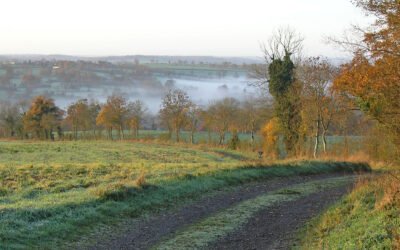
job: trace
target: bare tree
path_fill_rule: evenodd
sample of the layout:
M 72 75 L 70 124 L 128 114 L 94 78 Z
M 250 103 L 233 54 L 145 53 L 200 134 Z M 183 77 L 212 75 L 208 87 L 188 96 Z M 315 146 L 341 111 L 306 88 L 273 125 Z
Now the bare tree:
M 134 136 L 137 138 L 139 137 L 139 130 L 143 121 L 143 118 L 148 109 L 147 108 L 145 104 L 141 101 L 137 100 L 133 102 L 128 104 L 128 115 L 129 119 L 128 124 L 129 122 L 130 127 L 133 131 Z
M 282 27 L 273 32 L 267 42 L 260 45 L 263 55 L 265 64 L 259 64 L 250 66 L 249 78 L 252 79 L 249 83 L 249 85 L 259 88 L 265 96 L 268 91 L 268 86 L 270 79 L 268 68 L 272 61 L 279 59 L 282 60 L 285 56 L 289 56 L 297 65 L 300 62 L 304 39 L 300 33 L 298 33 L 293 29 L 289 27 Z
M 301 54 L 303 48 L 303 44 L 304 38 L 298 33 L 293 29 L 289 27 L 280 28 L 275 31 L 269 39 L 267 44 L 262 44 L 262 50 L 264 54 L 264 58 L 267 63 L 275 59 L 283 59 L 283 57 L 287 55 L 295 57 L 299 57 Z
M 188 118 L 187 127 L 190 132 L 190 143 L 192 144 L 196 143 L 194 141 L 194 135 L 198 128 L 202 112 L 202 110 L 197 105 L 193 104 L 189 107 L 187 114 L 187 120 Z
M 217 101 L 210 105 L 208 109 L 209 116 L 211 117 L 212 126 L 213 130 L 219 134 L 219 144 L 221 145 L 225 143 L 225 135 L 229 130 L 233 130 L 238 128 L 239 106 L 240 103 L 234 98 L 224 98 L 223 100 Z
M 179 142 L 180 140 L 180 132 L 182 128 L 184 128 L 188 121 L 187 118 L 187 114 L 191 106 L 193 105 L 188 96 L 186 92 L 178 89 L 174 89 L 176 90 L 171 90 L 167 93 L 162 102 L 161 108 L 159 112 L 160 118 L 164 124 L 168 127 L 170 134 L 174 129 L 176 136 L 176 141 Z
M 249 78 L 252 79 L 249 83 L 249 85 L 259 88 L 265 95 L 268 91 L 269 76 L 268 67 L 273 60 L 278 59 L 283 59 L 285 55 L 290 56 L 297 64 L 300 60 L 303 47 L 303 43 L 304 39 L 301 34 L 298 33 L 293 29 L 289 27 L 280 28 L 273 32 L 267 42 L 260 45 L 263 55 L 265 64 L 258 64 L 250 66 Z
M 326 138 L 327 131 L 330 127 L 334 115 L 337 114 L 339 107 L 336 99 L 329 87 L 338 71 L 327 59 L 318 57 L 312 57 L 303 61 L 296 71 L 296 77 L 300 80 L 303 85 L 302 102 L 303 100 L 303 123 L 308 124 L 308 126 L 314 130 L 314 135 L 315 141 L 313 154 L 316 159 L 318 154 L 319 141 L 322 131 L 323 149 L 325 154 L 326 152 L 327 143 Z
M 4 135 L 5 136 L 9 136 L 13 137 L 17 135 L 23 137 L 23 125 L 22 121 L 23 115 L 23 111 L 20 105 L 16 104 L 6 103 L 8 102 L 4 102 L 0 103 L 0 131 L 2 131 Z
M 269 100 L 258 98 L 251 98 L 253 99 L 248 99 L 241 103 L 240 117 L 239 121 L 241 124 L 241 128 L 245 131 L 250 133 L 250 137 L 251 145 L 254 146 L 255 140 L 255 134 L 261 127 L 266 120 L 270 119 L 272 106 L 269 102 Z M 269 104 L 265 105 L 266 101 Z

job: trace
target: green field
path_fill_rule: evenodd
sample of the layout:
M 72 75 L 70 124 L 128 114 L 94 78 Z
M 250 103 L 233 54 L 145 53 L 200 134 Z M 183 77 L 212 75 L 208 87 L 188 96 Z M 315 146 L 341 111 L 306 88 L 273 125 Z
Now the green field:
M 175 141 L 175 133 L 172 134 L 172 138 L 168 138 L 168 132 L 164 130 L 139 130 L 139 136 L 135 137 L 130 130 L 124 130 L 124 139 L 149 139 L 147 140 L 155 139 L 160 139 L 166 141 L 168 140 Z M 211 144 L 219 144 L 219 135 L 214 132 L 209 133 L 205 131 L 197 131 L 194 135 L 194 140 L 195 144 L 203 143 L 208 143 L 209 139 Z M 239 140 L 244 143 L 250 143 L 251 139 L 251 133 L 238 133 Z M 88 131 L 84 132 L 80 131 L 78 134 L 78 139 L 89 139 L 93 138 L 93 131 Z M 180 141 L 189 143 L 190 139 L 191 133 L 187 131 L 182 131 L 180 134 Z M 103 138 L 107 138 L 107 134 L 106 131 L 97 131 L 96 136 Z M 228 143 L 232 136 L 230 132 L 226 132 L 225 139 L 225 143 Z M 255 134 L 255 140 L 257 144 L 261 144 L 262 139 L 260 135 Z M 119 137 L 118 131 L 113 131 L 113 139 L 117 140 Z M 73 136 L 72 132 L 67 131 L 63 134 L 67 137 Z
M 327 136 L 327 150 L 328 154 L 339 156 L 345 154 L 353 154 L 362 150 L 364 145 L 362 141 L 366 138 L 362 136 Z M 163 130 L 140 130 L 137 138 L 128 130 L 124 130 L 124 139 L 131 140 L 162 142 L 175 142 L 175 134 L 172 134 L 172 138 L 168 138 L 168 132 Z M 262 139 L 261 135 L 256 133 L 254 144 L 251 143 L 251 133 L 238 133 L 239 142 L 238 145 L 238 149 L 243 150 L 257 150 L 262 149 Z M 219 135 L 214 132 L 209 133 L 206 131 L 199 131 L 194 134 L 194 144 L 210 144 L 215 146 L 219 144 Z M 305 152 L 307 152 L 311 157 L 314 147 L 314 138 L 308 137 L 304 145 Z M 78 139 L 93 139 L 93 134 L 91 131 L 81 132 L 78 133 Z M 182 131 L 180 137 L 181 142 L 190 143 L 190 132 Z M 98 130 L 95 137 L 104 139 L 108 136 L 104 130 L 100 134 Z M 224 144 L 229 144 L 232 137 L 231 133 L 227 132 L 225 136 L 225 140 Z M 64 132 L 65 138 L 73 140 L 73 134 L 70 132 Z M 117 131 L 113 131 L 113 139 L 118 140 L 119 136 Z M 281 144 L 282 156 L 286 155 L 282 141 Z M 322 149 L 322 139 L 321 137 L 319 144 L 320 152 Z
M 0 236 L 3 246 L 11 248 L 29 248 L 61 246 L 94 230 L 102 224 L 113 225 L 126 218 L 141 216 L 148 212 L 154 212 L 198 197 L 202 194 L 225 187 L 265 178 L 303 174 L 310 174 L 339 171 L 352 171 L 366 167 L 343 163 L 321 163 L 317 162 L 283 163 L 275 165 L 264 165 L 256 159 L 255 153 L 242 153 L 217 148 L 203 147 L 192 148 L 185 145 L 178 145 L 122 142 L 95 141 L 83 142 L 0 142 L 0 178 L 1 182 L 0 197 Z

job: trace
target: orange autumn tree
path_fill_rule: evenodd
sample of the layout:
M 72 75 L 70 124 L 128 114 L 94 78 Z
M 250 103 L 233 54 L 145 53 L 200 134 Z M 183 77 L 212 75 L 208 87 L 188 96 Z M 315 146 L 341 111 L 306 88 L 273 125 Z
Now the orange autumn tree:
M 124 97 L 117 95 L 113 95 L 108 98 L 106 104 L 103 105 L 96 119 L 96 124 L 102 126 L 103 126 L 107 129 L 109 138 L 112 139 L 112 131 L 114 127 L 118 132 L 119 138 L 123 140 L 124 134 L 123 132 L 124 128 L 124 123 L 126 122 L 128 111 L 127 101 Z
M 24 114 L 23 118 L 23 122 L 24 130 L 29 133 L 34 137 L 41 139 L 49 139 L 54 140 L 54 133 L 56 130 L 61 137 L 61 129 L 60 125 L 63 115 L 63 111 L 56 106 L 53 99 L 42 96 L 36 96 L 33 100 L 28 111 Z
M 393 141 L 400 149 L 400 42 L 400 1 L 366 0 L 359 0 L 354 2 L 369 14 L 376 16 L 376 21 L 367 31 L 363 31 L 363 40 L 358 43 L 354 43 L 347 41 L 341 41 L 342 45 L 352 49 L 354 53 L 354 57 L 352 61 L 342 67 L 341 74 L 334 80 L 334 89 L 338 92 L 347 97 L 362 110 L 380 123 L 392 135 Z

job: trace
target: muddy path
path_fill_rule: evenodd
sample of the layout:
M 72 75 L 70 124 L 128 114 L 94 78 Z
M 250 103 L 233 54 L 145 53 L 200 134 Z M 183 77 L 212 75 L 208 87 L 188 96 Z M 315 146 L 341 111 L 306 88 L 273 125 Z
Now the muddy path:
M 297 184 L 311 181 L 343 176 L 343 174 L 322 174 L 324 175 L 301 176 L 282 178 L 276 178 L 260 182 L 245 184 L 237 187 L 219 191 L 173 210 L 141 219 L 133 219 L 123 224 L 117 232 L 108 232 L 96 236 L 93 244 L 89 246 L 79 246 L 80 249 L 148 249 L 169 237 L 179 230 L 230 207 L 263 194 Z M 298 227 L 302 226 L 304 222 L 338 199 L 349 190 L 349 186 L 328 190 L 305 197 L 295 201 L 279 203 L 279 204 L 261 211 L 243 227 L 221 239 L 209 247 L 215 249 L 263 249 L 288 248 L 287 242 L 293 242 L 293 234 Z M 264 223 L 267 219 L 270 223 Z M 272 248 L 266 248 L 266 244 Z
M 210 245 L 207 249 L 291 249 L 300 241 L 296 237 L 297 231 L 309 220 L 331 205 L 349 191 L 350 186 L 341 187 L 325 190 L 321 192 L 312 194 L 306 197 L 297 200 L 281 203 L 263 210 L 258 213 L 247 222 L 245 226 L 239 228 L 234 232 L 220 239 L 214 244 Z

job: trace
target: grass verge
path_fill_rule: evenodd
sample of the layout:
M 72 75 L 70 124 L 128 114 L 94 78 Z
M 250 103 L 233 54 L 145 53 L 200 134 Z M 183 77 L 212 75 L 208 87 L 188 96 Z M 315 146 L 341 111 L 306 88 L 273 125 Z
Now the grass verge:
M 372 177 L 360 179 L 355 188 L 348 196 L 332 207 L 325 213 L 311 222 L 306 228 L 302 236 L 301 249 L 400 249 L 400 174 L 391 172 Z

